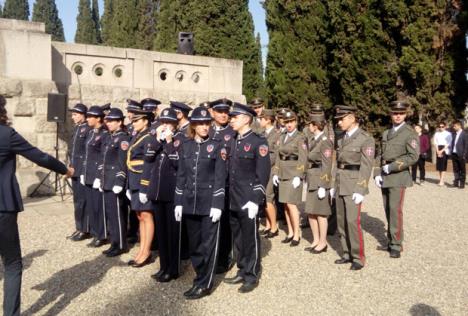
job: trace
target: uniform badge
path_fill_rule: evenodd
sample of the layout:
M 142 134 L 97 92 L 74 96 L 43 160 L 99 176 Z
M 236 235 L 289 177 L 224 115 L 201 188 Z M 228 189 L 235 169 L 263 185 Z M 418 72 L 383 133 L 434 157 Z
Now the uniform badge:
M 251 146 L 251 144 L 247 144 L 245 145 L 244 146 L 244 151 L 247 152 L 250 150 Z
M 168 114 L 168 110 L 164 110 L 163 113 L 164 116 L 167 116 Z
M 131 135 L 134 136 L 138 133 L 137 132 L 136 130 L 133 130 Z
M 129 143 L 126 141 L 122 141 L 120 145 L 121 149 L 124 151 L 128 150 L 129 146 Z
M 324 155 L 326 158 L 330 158 L 332 154 L 332 153 L 331 149 L 327 149 L 324 151 Z
M 203 110 L 200 112 L 203 117 L 206 117 L 207 115 L 207 111 Z
M 208 153 L 211 153 L 214 149 L 214 145 L 210 144 L 211 145 L 208 145 L 206 149 Z
M 373 157 L 374 155 L 374 148 L 372 147 L 367 147 L 365 150 L 365 154 L 369 157 Z
M 414 139 L 413 139 L 410 144 L 410 146 L 414 149 L 418 148 L 417 147 L 417 141 Z
M 95 139 L 95 141 L 98 141 L 100 138 L 100 136 L 96 136 Z
M 267 145 L 261 145 L 259 148 L 259 152 L 260 156 L 265 157 L 268 153 L 269 152 L 268 147 Z
M 221 156 L 222 159 L 225 160 L 227 159 L 227 150 L 224 148 L 222 148 L 220 152 Z
M 86 127 L 82 127 L 84 128 L 81 128 L 80 132 L 83 133 L 86 131 Z
M 229 135 L 225 135 L 224 138 L 225 141 L 229 141 L 231 138 L 231 136 Z
M 179 140 L 175 140 L 174 143 L 174 147 L 178 147 L 180 145 L 180 141 Z

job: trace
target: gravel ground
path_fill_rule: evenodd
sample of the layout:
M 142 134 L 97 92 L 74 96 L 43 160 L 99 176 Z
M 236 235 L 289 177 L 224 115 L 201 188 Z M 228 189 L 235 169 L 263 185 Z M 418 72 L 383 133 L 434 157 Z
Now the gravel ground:
M 329 252 L 319 255 L 313 255 L 302 250 L 311 240 L 310 231 L 304 230 L 300 247 L 291 248 L 280 243 L 285 233 L 270 241 L 263 239 L 263 274 L 258 288 L 250 294 L 239 294 L 236 286 L 224 284 L 219 276 L 213 294 L 199 301 L 186 301 L 181 293 L 191 286 L 193 274 L 189 261 L 184 263 L 184 273 L 182 277 L 168 284 L 157 284 L 149 276 L 158 270 L 158 262 L 140 269 L 129 268 L 126 264 L 135 249 L 119 258 L 109 259 L 100 254 L 103 249 L 90 249 L 85 246 L 88 241 L 74 243 L 64 238 L 73 231 L 73 216 L 71 200 L 60 202 L 58 198 L 27 200 L 26 209 L 19 218 L 25 270 L 23 276 L 22 311 L 26 315 L 271 315 L 468 315 L 468 253 L 467 249 L 468 190 L 436 186 L 433 173 L 424 186 L 417 185 L 407 191 L 404 211 L 405 231 L 405 249 L 401 259 L 389 259 L 387 252 L 376 250 L 385 240 L 385 219 L 379 191 L 372 185 L 364 204 L 362 218 L 368 266 L 360 271 L 349 271 L 349 265 L 339 266 L 332 263 L 338 256 L 339 241 L 337 237 L 329 237 Z M 235 274 L 234 268 L 227 276 Z

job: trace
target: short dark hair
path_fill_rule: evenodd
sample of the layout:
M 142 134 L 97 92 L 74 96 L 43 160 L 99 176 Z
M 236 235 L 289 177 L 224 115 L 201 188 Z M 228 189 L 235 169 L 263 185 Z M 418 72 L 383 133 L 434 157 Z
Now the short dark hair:
M 321 121 L 317 120 L 313 120 L 308 123 L 311 124 L 318 128 L 321 131 L 323 131 L 326 123 L 327 122 L 320 120 Z
M 461 128 L 463 126 L 461 121 L 459 120 L 454 120 L 452 124 L 455 125 L 459 125 Z
M 6 106 L 6 100 L 4 96 L 2 95 L 0 95 L 0 125 L 9 125 L 9 120 L 7 115 Z

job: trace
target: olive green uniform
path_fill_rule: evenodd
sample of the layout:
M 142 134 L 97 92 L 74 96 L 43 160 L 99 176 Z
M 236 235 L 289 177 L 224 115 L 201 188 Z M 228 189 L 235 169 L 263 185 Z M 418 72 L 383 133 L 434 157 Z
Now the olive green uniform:
M 278 176 L 279 180 L 279 202 L 282 203 L 294 204 L 296 205 L 302 202 L 302 185 L 296 188 L 293 187 L 292 182 L 295 177 L 299 177 L 302 181 L 305 177 L 305 166 L 307 162 L 307 143 L 305 136 L 300 132 L 296 130 L 290 137 L 287 133 L 281 134 L 278 145 L 275 161 L 275 165 L 273 169 L 273 174 Z
M 383 202 L 388 225 L 387 234 L 390 249 L 401 251 L 403 239 L 403 206 L 406 187 L 412 187 L 412 179 L 409 168 L 419 160 L 419 138 L 416 132 L 407 124 L 403 123 L 396 132 L 393 128 L 385 131 L 382 136 L 381 149 L 381 154 L 378 159 L 380 168 L 374 169 L 374 177 L 381 175 L 383 180 L 382 187 Z M 385 174 L 381 167 L 388 164 L 390 174 Z
M 305 212 L 309 214 L 327 216 L 331 215 L 331 209 L 329 201 L 329 191 L 331 183 L 332 158 L 333 154 L 333 143 L 323 132 L 316 140 L 315 137 L 309 139 L 308 144 L 309 151 L 308 153 L 307 176 L 308 192 L 306 202 Z M 317 192 L 319 188 L 323 188 L 327 189 L 325 198 L 319 200 Z
M 265 131 L 263 135 L 267 140 L 269 148 L 270 159 L 271 163 L 272 170 L 271 174 L 273 175 L 273 170 L 275 163 L 277 147 L 278 147 L 278 142 L 280 137 L 280 133 L 278 129 L 274 128 L 272 128 L 269 132 Z M 275 197 L 274 189 L 272 181 L 272 176 L 271 176 L 266 188 L 266 202 L 270 203 L 274 203 Z
M 369 194 L 368 186 L 368 182 L 372 172 L 375 153 L 375 143 L 373 138 L 366 132 L 359 128 L 351 136 L 342 138 L 338 140 L 337 156 L 337 165 L 335 179 L 335 190 L 338 228 L 340 235 L 341 243 L 343 251 L 343 258 L 365 265 L 364 241 L 361 226 L 361 209 L 362 203 L 357 205 L 352 199 L 353 192 L 363 195 Z

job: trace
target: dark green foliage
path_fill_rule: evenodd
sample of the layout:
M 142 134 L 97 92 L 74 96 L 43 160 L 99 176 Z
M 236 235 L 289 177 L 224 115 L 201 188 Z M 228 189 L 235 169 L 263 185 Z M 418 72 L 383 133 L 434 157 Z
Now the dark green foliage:
M 151 50 L 153 46 L 154 39 L 156 35 L 156 23 L 157 1 L 151 0 L 139 0 L 138 6 L 137 11 L 138 9 L 139 21 L 138 25 L 136 47 L 140 49 Z
M 108 45 L 110 45 L 109 42 L 110 35 L 112 23 L 114 8 L 114 4 L 115 0 L 104 0 L 104 12 L 100 21 L 101 27 L 101 35 L 103 44 Z
M 3 9 L 1 3 L 0 6 L 0 17 L 3 17 Z
M 47 33 L 52 35 L 52 40 L 57 41 L 65 41 L 64 34 L 63 25 L 58 13 L 58 10 L 56 5 L 55 0 L 38 0 L 34 3 L 32 21 L 45 23 L 45 28 Z
M 98 40 L 95 22 L 93 20 L 92 13 L 89 0 L 80 0 L 79 5 L 79 12 L 77 18 L 77 28 L 75 36 L 75 43 L 94 44 L 99 44 Z
M 97 43 L 102 43 L 101 33 L 100 16 L 99 11 L 98 0 L 93 0 L 92 3 L 92 7 L 91 11 L 92 19 L 93 20 L 96 31 L 96 35 Z
M 4 3 L 3 13 L 2 17 L 5 18 L 23 20 L 29 20 L 29 5 L 28 0 L 6 0 Z
M 107 45 L 126 48 L 137 48 L 136 35 L 137 37 L 139 19 L 137 6 L 138 4 L 138 0 L 113 0 L 113 7 L 112 20 L 109 34 L 105 44 Z

